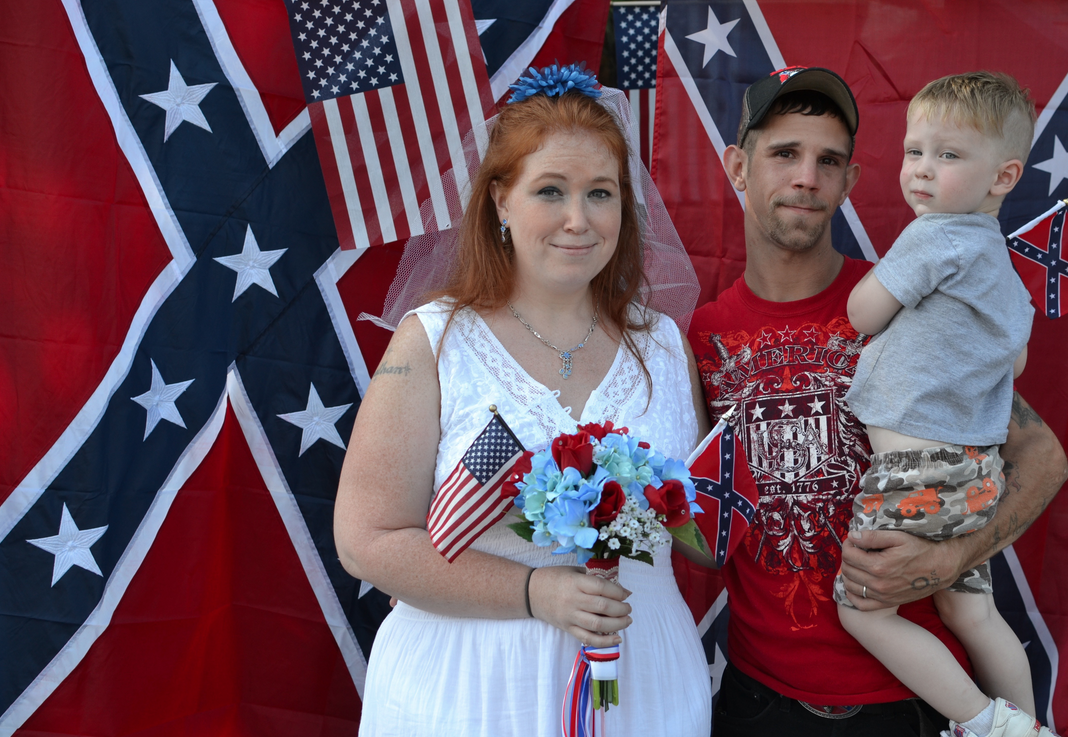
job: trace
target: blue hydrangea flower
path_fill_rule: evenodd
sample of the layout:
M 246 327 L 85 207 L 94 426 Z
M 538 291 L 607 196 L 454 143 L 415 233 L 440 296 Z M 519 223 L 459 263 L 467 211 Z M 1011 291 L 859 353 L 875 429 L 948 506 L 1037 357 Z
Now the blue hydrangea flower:
M 598 83 L 595 75 L 582 65 L 573 64 L 561 67 L 557 63 L 539 70 L 532 67 L 509 88 L 514 91 L 507 104 L 519 102 L 538 94 L 545 94 L 550 97 L 560 96 L 569 91 L 574 90 L 595 99 L 599 98 L 602 93 L 597 87 Z
M 532 541 L 540 547 L 546 547 L 552 544 L 554 538 L 549 532 L 545 522 L 539 522 L 535 524 Z
M 532 456 L 531 461 L 531 471 L 524 478 L 525 481 L 530 477 L 542 477 L 559 471 L 559 470 L 549 451 L 545 450 L 539 452 Z
M 546 492 L 538 489 L 531 484 L 524 489 L 522 493 L 515 498 L 514 502 L 516 506 L 523 510 L 526 519 L 537 522 L 544 519 L 544 510 L 546 502 Z
M 597 540 L 598 531 L 590 526 L 586 507 L 581 500 L 569 497 L 558 499 L 556 503 L 546 508 L 546 525 L 549 533 L 553 535 L 560 547 L 552 553 L 556 554 L 577 553 L 581 564 L 590 558 L 590 549 Z
M 633 496 L 638 499 L 643 509 L 647 508 L 647 503 L 642 492 L 644 486 L 651 482 L 655 476 L 653 467 L 649 463 L 650 457 L 659 455 L 639 446 L 639 440 L 626 435 L 610 434 L 604 438 L 594 452 L 594 461 L 618 481 L 628 496 Z

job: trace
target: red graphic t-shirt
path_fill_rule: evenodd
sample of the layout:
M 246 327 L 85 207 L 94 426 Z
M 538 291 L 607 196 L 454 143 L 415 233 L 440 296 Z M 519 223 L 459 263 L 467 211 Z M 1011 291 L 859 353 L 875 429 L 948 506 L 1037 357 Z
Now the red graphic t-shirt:
M 899 700 L 913 695 L 841 627 L 831 592 L 860 479 L 869 464 L 870 448 L 864 429 L 844 401 L 863 342 L 846 317 L 846 301 L 852 288 L 872 265 L 848 258 L 836 280 L 821 293 L 803 300 L 778 304 L 758 298 L 741 279 L 694 315 L 689 332 L 709 406 L 714 418 L 736 404 L 735 424 L 759 491 L 759 507 L 751 528 L 722 572 L 729 599 L 728 651 L 731 662 L 746 674 L 787 696 L 822 705 L 848 705 Z M 944 628 L 929 598 L 901 608 L 901 614 L 938 634 L 963 662 L 963 648 Z

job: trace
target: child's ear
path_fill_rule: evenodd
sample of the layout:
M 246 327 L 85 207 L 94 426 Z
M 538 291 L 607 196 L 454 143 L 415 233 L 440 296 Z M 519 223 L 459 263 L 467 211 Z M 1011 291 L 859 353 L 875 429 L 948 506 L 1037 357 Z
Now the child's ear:
M 989 193 L 994 196 L 1003 196 L 1008 194 L 1016 185 L 1022 176 L 1024 166 L 1023 162 L 1018 159 L 1012 159 L 1003 163 L 998 167 L 996 177 Z

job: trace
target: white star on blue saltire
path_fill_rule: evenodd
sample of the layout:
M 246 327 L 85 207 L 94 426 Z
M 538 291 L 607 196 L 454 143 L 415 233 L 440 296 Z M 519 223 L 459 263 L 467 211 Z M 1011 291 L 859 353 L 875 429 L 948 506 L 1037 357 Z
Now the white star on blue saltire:
M 475 19 L 477 34 L 480 36 L 487 30 L 495 23 L 497 19 L 496 18 L 492 19 Z
M 282 419 L 302 429 L 301 447 L 298 455 L 302 455 L 316 441 L 322 439 L 343 449 L 346 447 L 334 425 L 351 405 L 351 403 L 332 407 L 325 407 L 322 402 L 313 384 L 311 384 L 308 402 L 305 410 L 276 415 Z
M 704 53 L 702 67 L 706 66 L 718 50 L 736 58 L 736 54 L 731 47 L 727 37 L 739 20 L 735 20 L 721 25 L 710 6 L 708 12 L 708 24 L 706 29 L 686 36 L 687 39 L 704 44 Z
M 26 540 L 31 544 L 54 555 L 54 563 L 51 583 L 52 587 L 74 565 L 102 576 L 101 571 L 89 549 L 106 531 L 109 526 L 80 530 L 72 518 L 65 503 L 62 508 L 59 532 L 56 536 Z
M 236 300 L 239 296 L 252 285 L 256 284 L 277 297 L 277 292 L 269 271 L 270 267 L 289 249 L 285 248 L 271 251 L 261 251 L 249 225 L 248 226 L 241 254 L 213 258 L 219 263 L 237 272 L 237 278 L 232 302 Z
M 1033 164 L 1033 168 L 1050 173 L 1050 181 L 1048 195 L 1052 195 L 1055 190 L 1064 179 L 1068 179 L 1068 153 L 1058 137 L 1054 135 L 1054 146 L 1053 157 L 1045 161 Z
M 199 106 L 200 102 L 217 83 L 211 83 L 188 86 L 171 59 L 168 89 L 164 91 L 139 95 L 140 97 L 158 106 L 166 111 L 164 142 L 176 130 L 183 121 L 187 121 L 211 133 L 211 129 Z
M 176 399 L 193 383 L 193 379 L 172 384 L 166 384 L 153 360 L 150 360 L 152 373 L 150 389 L 146 393 L 130 398 L 147 410 L 146 425 L 144 440 L 148 437 L 161 419 L 171 422 L 183 428 L 187 427 L 175 405 Z

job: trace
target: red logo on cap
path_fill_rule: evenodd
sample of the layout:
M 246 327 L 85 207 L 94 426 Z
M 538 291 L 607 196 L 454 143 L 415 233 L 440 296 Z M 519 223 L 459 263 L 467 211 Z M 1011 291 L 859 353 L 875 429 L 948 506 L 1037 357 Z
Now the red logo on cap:
M 806 69 L 806 67 L 798 66 L 793 66 L 791 67 L 787 67 L 773 72 L 772 75 L 778 75 L 780 83 L 783 83 L 796 74 Z

